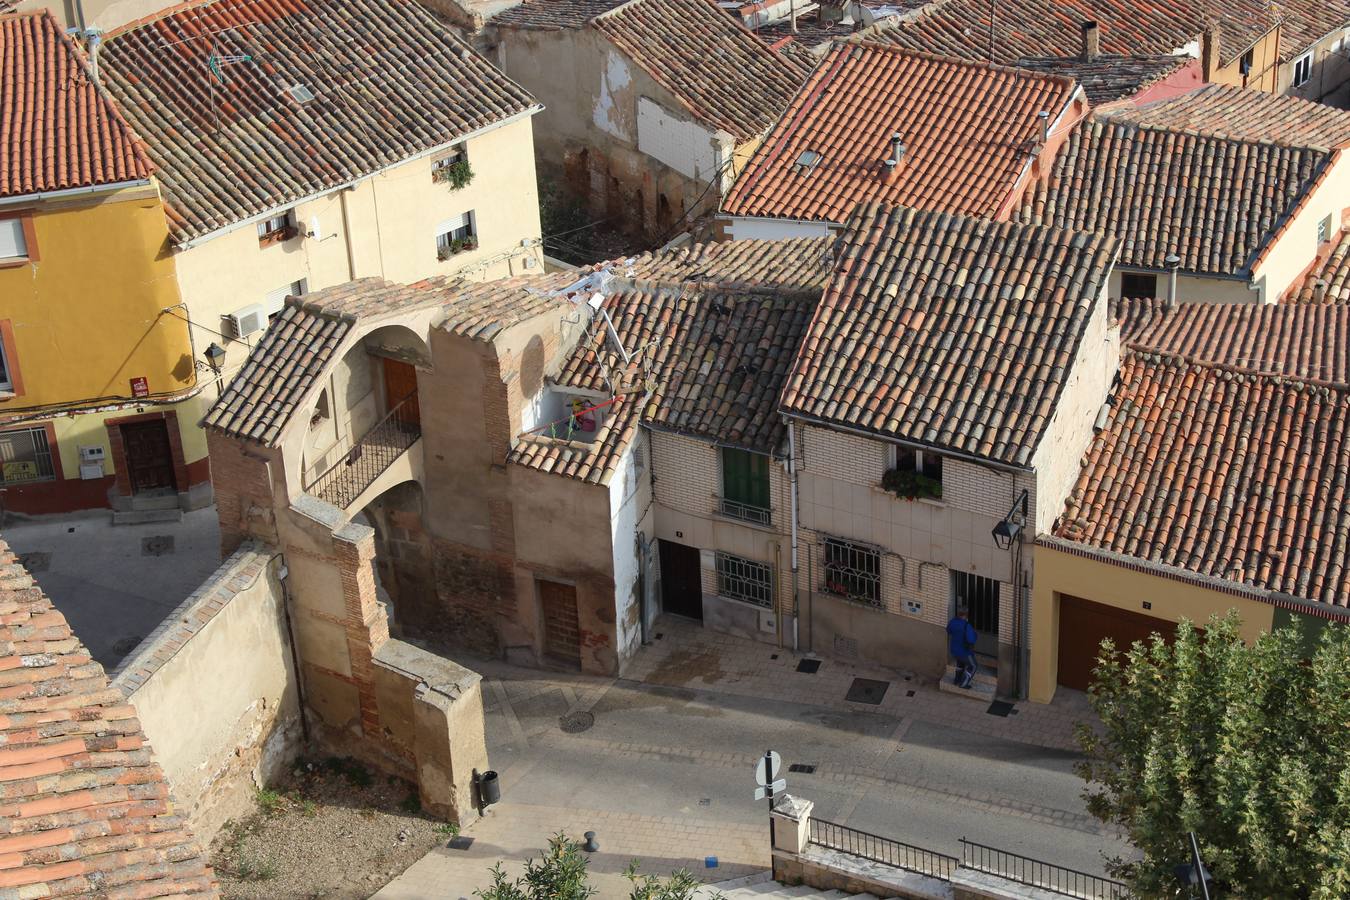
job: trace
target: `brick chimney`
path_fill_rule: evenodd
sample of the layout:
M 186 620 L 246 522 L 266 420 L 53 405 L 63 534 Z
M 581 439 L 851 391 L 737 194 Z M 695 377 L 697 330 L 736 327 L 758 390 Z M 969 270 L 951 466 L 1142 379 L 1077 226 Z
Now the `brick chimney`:
M 1221 65 L 1220 58 L 1221 40 L 1218 26 L 1211 24 L 1205 30 L 1202 35 L 1201 46 L 1202 74 L 1205 81 L 1211 81 Z
M 1081 23 L 1082 59 L 1089 62 L 1097 59 L 1100 54 L 1100 30 L 1097 22 L 1089 20 Z

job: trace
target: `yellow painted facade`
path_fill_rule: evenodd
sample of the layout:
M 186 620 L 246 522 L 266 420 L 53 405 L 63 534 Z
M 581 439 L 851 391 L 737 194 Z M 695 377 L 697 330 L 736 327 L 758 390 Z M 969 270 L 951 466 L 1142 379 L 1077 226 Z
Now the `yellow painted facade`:
M 1260 38 L 1249 48 L 1226 66 L 1219 67 L 1207 77 L 1210 82 L 1268 92 L 1274 92 L 1279 88 L 1280 68 L 1278 55 L 1281 27 L 1277 26 Z M 1244 58 L 1250 52 L 1250 59 L 1245 75 L 1242 70 Z
M 1270 604 L 1172 578 L 1073 554 L 1041 544 L 1035 548 L 1035 582 L 1030 619 L 1031 647 L 1029 699 L 1045 703 L 1053 698 L 1058 681 L 1058 654 L 1061 597 L 1066 595 L 1173 622 L 1184 619 L 1203 624 L 1212 615 L 1236 609 L 1241 618 L 1243 637 L 1249 641 L 1272 629 L 1275 607 Z M 1152 608 L 1143 610 L 1142 603 L 1149 602 Z

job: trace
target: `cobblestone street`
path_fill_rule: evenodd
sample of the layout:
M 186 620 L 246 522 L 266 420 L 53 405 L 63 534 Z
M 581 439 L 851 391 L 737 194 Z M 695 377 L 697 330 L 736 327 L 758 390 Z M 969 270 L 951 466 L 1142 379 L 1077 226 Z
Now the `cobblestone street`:
M 776 749 L 789 765 L 816 766 L 811 773 L 786 773 L 789 792 L 815 801 L 818 817 L 948 853 L 959 853 L 958 838 L 963 837 L 1086 871 L 1101 872 L 1101 851 L 1119 852 L 1121 846 L 1082 808 L 1080 780 L 1073 774 L 1073 723 L 1088 714 L 1085 697 L 1065 690 L 1050 707 L 1019 703 L 1008 716 L 989 714 L 984 704 L 939 692 L 935 683 L 905 673 L 825 659 L 814 674 L 796 671 L 802 656 L 767 645 L 718 634 L 682 620 L 665 618 L 621 679 L 602 679 L 465 660 L 484 674 L 490 755 L 503 784 L 503 801 L 463 835 L 474 840 L 468 849 L 438 848 L 377 894 L 384 899 L 468 895 L 488 882 L 491 864 L 505 858 L 510 872 L 560 830 L 579 838 L 585 830 L 596 831 L 601 848 L 590 864 L 602 896 L 627 896 L 622 869 L 636 856 L 644 871 L 662 873 L 684 866 L 708 882 L 725 880 L 768 867 L 765 804 L 752 801 L 754 763 L 766 748 Z M 855 703 L 843 699 L 856 676 L 888 682 L 880 704 Z M 704 865 L 708 856 L 717 856 L 717 869 Z

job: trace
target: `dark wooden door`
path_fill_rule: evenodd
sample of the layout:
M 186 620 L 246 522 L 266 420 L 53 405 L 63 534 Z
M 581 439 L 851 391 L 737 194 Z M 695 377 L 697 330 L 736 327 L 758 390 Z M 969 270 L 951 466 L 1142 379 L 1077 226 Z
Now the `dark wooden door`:
M 1070 596 L 1061 596 L 1058 648 L 1058 684 L 1083 691 L 1089 686 L 1102 639 L 1111 637 L 1119 651 L 1127 650 L 1135 641 L 1146 640 L 1155 632 L 1163 634 L 1170 642 L 1175 633 L 1175 624 L 1168 621 Z
M 540 579 L 537 583 L 541 602 L 544 636 L 544 655 L 548 661 L 574 668 L 580 668 L 580 639 L 575 586 Z
M 161 420 L 129 424 L 120 426 L 128 473 L 133 493 L 175 488 L 174 467 L 166 421 Z
M 387 409 L 391 410 L 406 398 L 413 397 L 403 411 L 402 420 L 420 425 L 420 413 L 419 402 L 416 396 L 417 392 L 416 369 L 411 364 L 385 357 L 383 363 Z
M 703 617 L 700 554 L 696 548 L 664 540 L 660 540 L 660 554 L 662 605 L 665 612 L 672 613 L 701 621 Z

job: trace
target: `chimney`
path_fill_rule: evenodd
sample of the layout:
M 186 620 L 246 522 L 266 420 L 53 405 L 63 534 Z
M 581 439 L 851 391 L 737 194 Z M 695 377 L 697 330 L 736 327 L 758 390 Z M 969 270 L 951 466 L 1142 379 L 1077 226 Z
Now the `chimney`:
M 1039 122 L 1040 136 L 1040 143 L 1043 145 L 1048 143 L 1051 125 L 1049 111 L 1044 110 L 1037 113 L 1037 118 Z
M 893 133 L 891 141 L 892 147 L 890 156 L 886 159 L 884 164 L 888 175 L 894 174 L 903 158 L 906 149 L 903 143 L 901 133 Z
M 1096 60 L 1100 54 L 1100 30 L 1097 22 L 1089 20 L 1081 23 L 1082 60 L 1090 62 Z
M 1201 44 L 1202 76 L 1206 82 L 1212 81 L 1220 66 L 1220 53 L 1221 45 L 1219 29 L 1217 25 L 1212 24 L 1207 26 L 1202 35 Z
M 84 31 L 84 36 L 87 41 L 87 45 L 90 61 L 90 72 L 92 81 L 96 84 L 100 84 L 99 56 L 103 41 L 103 35 L 102 30 L 96 27 L 92 27 Z

